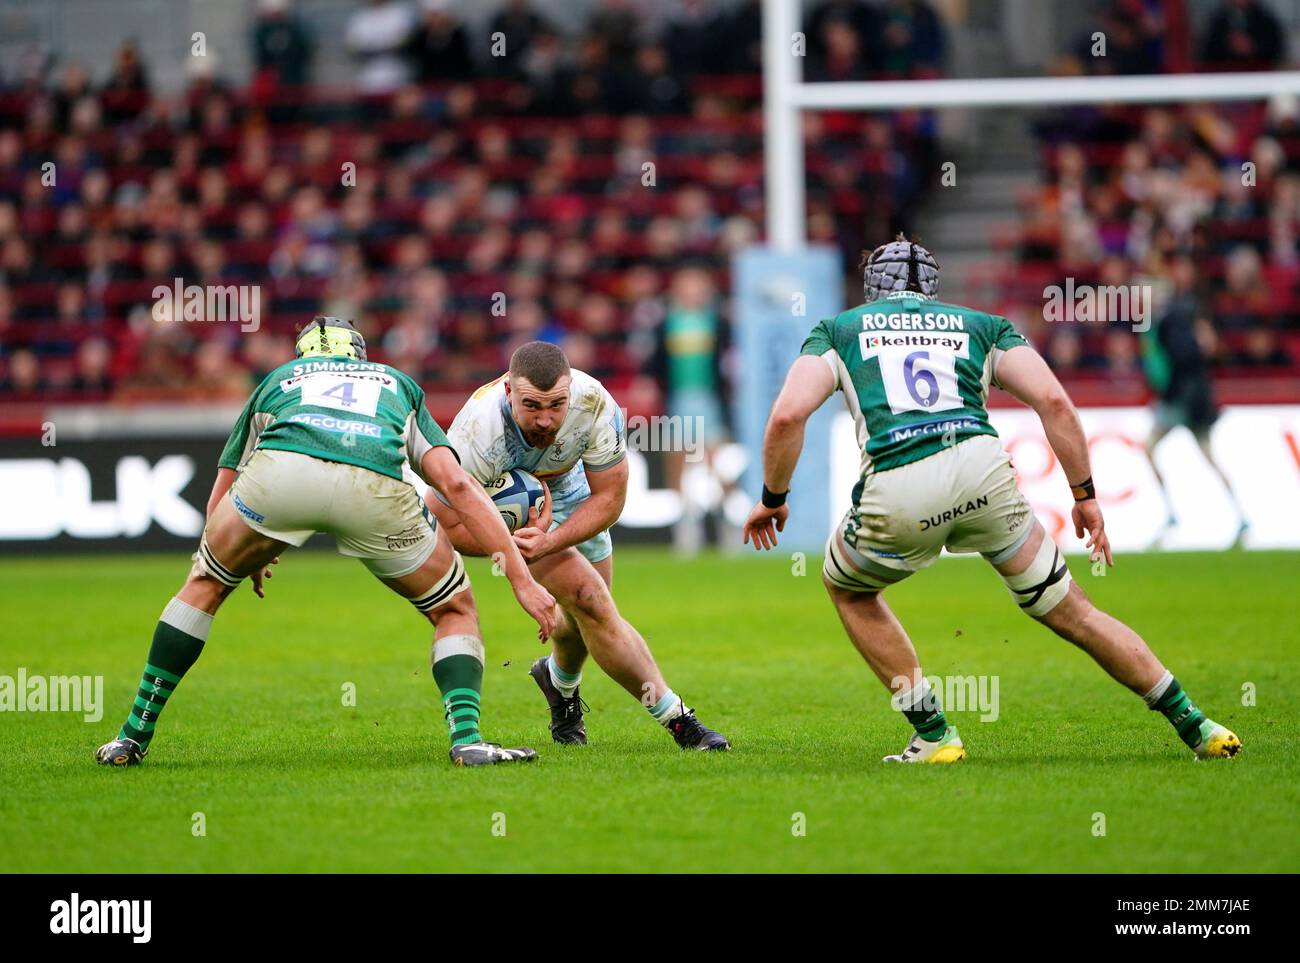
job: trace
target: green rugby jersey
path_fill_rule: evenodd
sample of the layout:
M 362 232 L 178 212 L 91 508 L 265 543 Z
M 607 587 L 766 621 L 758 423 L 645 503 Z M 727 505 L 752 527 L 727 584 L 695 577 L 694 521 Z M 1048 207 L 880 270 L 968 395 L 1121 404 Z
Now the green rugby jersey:
M 248 400 L 222 452 L 218 467 L 241 468 L 256 449 L 292 451 L 326 460 L 359 466 L 400 480 L 404 461 L 419 474 L 419 462 L 432 447 L 451 446 L 445 434 L 427 411 L 423 390 L 410 377 L 390 366 L 338 356 L 294 359 L 270 372 Z
M 923 459 L 964 438 L 980 434 L 996 435 L 984 406 L 998 356 L 1010 348 L 1028 343 L 1006 319 L 962 306 L 936 301 L 914 292 L 896 292 L 874 302 L 861 305 L 817 324 L 804 342 L 801 353 L 826 359 L 845 398 L 863 450 L 863 471 L 891 469 Z

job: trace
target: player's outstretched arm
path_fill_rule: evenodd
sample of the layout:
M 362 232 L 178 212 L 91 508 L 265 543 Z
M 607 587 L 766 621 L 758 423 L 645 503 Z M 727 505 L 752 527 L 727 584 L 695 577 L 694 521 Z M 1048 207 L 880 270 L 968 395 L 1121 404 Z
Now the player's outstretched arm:
M 1044 360 L 1032 347 L 1021 345 L 1006 350 L 997 361 L 994 376 L 997 383 L 1020 401 L 1032 408 L 1039 417 L 1050 445 L 1065 472 L 1067 481 L 1077 493 L 1091 492 L 1092 482 L 1087 440 L 1076 408 L 1058 379 Z M 1089 536 L 1088 546 L 1095 558 L 1104 556 L 1108 564 L 1113 564 L 1108 538 L 1105 534 L 1102 513 L 1095 497 L 1086 497 L 1076 501 L 1072 514 L 1077 537 L 1083 537 L 1085 530 Z
M 775 402 L 766 427 L 763 452 L 763 483 L 766 490 L 764 499 L 755 506 L 744 526 L 743 543 L 749 543 L 752 537 L 755 550 L 775 548 L 777 532 L 782 530 L 789 511 L 784 502 L 802 447 L 806 422 L 835 390 L 836 380 L 827 363 L 820 357 L 805 355 L 796 359 Z
M 482 557 L 489 555 L 489 551 L 480 545 L 464 524 L 459 513 L 439 497 L 433 487 L 428 487 L 424 496 L 425 504 L 436 518 L 440 527 L 447 536 L 455 549 L 463 555 Z
M 427 451 L 421 461 L 421 470 L 426 482 L 444 495 L 469 535 L 497 561 L 508 580 L 520 605 L 539 624 L 539 638 L 546 640 L 555 629 L 555 600 L 531 575 L 501 516 L 481 485 L 462 468 L 449 447 L 439 446 Z

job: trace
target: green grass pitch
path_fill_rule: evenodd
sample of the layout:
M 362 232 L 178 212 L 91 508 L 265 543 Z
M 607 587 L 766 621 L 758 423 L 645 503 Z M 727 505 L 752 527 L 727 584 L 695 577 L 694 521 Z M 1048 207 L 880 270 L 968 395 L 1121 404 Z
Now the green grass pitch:
M 430 630 L 415 613 L 350 561 L 327 554 L 290 554 L 259 601 L 243 586 L 219 616 L 204 654 L 171 699 L 143 767 L 116 771 L 94 765 L 93 748 L 115 735 L 136 686 L 156 618 L 188 568 L 185 556 L 10 560 L 0 563 L 0 674 L 104 675 L 104 719 L 91 725 L 74 713 L 3 713 L 0 871 L 866 871 L 1293 872 L 1300 869 L 1300 757 L 1293 727 L 1300 698 L 1300 553 L 1126 555 L 1104 579 L 1075 558 L 1071 570 L 1096 601 L 1142 633 L 1205 711 L 1241 734 L 1246 750 L 1230 762 L 1196 763 L 1167 723 L 1111 681 L 1085 656 L 1018 612 L 993 573 L 977 560 L 946 560 L 887 593 L 932 674 L 998 676 L 999 718 L 983 723 L 977 711 L 952 713 L 969 748 L 966 762 L 948 767 L 886 767 L 879 757 L 902 748 L 909 730 L 844 637 L 819 581 L 820 558 L 811 554 L 801 577 L 789 555 L 680 561 L 661 551 L 623 549 L 617 553 L 615 593 L 624 613 L 648 638 L 669 683 L 735 744 L 731 754 L 683 754 L 640 706 L 589 664 L 583 688 L 591 743 L 583 749 L 550 744 L 544 703 L 525 672 L 542 649 L 503 583 L 481 561 L 470 564 L 489 654 L 485 677 L 484 732 L 494 741 L 535 746 L 542 756 L 535 765 L 461 771 L 448 764 L 445 727 L 428 665 Z M 342 705 L 345 682 L 356 685 L 356 708 Z M 207 835 L 194 835 L 195 813 L 202 813 Z

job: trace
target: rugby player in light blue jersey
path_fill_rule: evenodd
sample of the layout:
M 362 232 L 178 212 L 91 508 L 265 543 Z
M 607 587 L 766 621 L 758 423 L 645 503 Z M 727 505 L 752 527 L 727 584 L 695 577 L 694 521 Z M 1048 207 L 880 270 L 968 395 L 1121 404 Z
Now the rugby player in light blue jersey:
M 508 373 L 475 391 L 447 432 L 467 472 L 485 484 L 511 468 L 527 470 L 550 486 L 543 515 L 530 511 L 529 524 L 513 535 L 537 580 L 556 596 L 563 613 L 551 639 L 552 655 L 535 660 L 529 672 L 548 701 L 554 742 L 585 745 L 587 737 L 579 688 L 582 669 L 589 652 L 604 671 L 642 704 L 684 750 L 729 750 L 727 739 L 698 720 L 693 710 L 667 685 L 643 637 L 619 612 L 612 597 L 612 544 L 608 529 L 619 518 L 626 498 L 628 477 L 624 415 L 599 380 L 571 367 L 557 346 L 536 340 L 519 347 L 513 354 Z M 459 520 L 456 509 L 429 493 L 425 499 L 458 550 L 471 555 L 492 554 Z

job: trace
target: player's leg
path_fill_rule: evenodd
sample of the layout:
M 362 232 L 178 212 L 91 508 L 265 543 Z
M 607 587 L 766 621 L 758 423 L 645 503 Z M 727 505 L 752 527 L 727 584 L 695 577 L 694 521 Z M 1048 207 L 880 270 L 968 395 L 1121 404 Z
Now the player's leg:
M 451 742 L 450 757 L 456 765 L 478 765 L 534 760 L 537 754 L 528 747 L 504 748 L 484 741 L 480 731 L 481 697 L 484 662 L 484 650 L 474 597 L 461 558 L 443 533 L 437 532 L 433 551 L 412 571 L 380 579 L 388 586 L 411 603 L 434 626 L 434 641 L 431 652 L 432 673 L 441 694 Z M 365 564 L 377 573 L 375 560 L 365 559 Z
M 139 687 L 131 709 L 116 739 L 97 749 L 98 762 L 111 765 L 130 765 L 138 763 L 150 747 L 159 715 L 178 684 L 202 653 L 217 609 L 243 578 L 261 570 L 275 559 L 289 544 L 269 537 L 249 527 L 237 511 L 230 497 L 220 500 L 205 528 L 195 562 L 182 588 L 164 608 L 154 633 Z
M 864 556 L 847 544 L 839 530 L 828 541 L 822 579 L 849 638 L 878 679 L 892 693 L 894 706 L 900 710 L 916 733 L 902 753 L 884 758 L 887 762 L 952 763 L 964 758 L 965 751 L 955 727 L 948 724 L 936 693 L 931 688 L 922 671 L 914 645 L 882 596 L 883 589 L 906 578 L 910 572 L 887 567 Z
M 1160 491 L 1166 510 L 1166 530 L 1175 526 L 1177 521 L 1171 497 L 1164 477 L 1155 459 L 1155 450 L 1176 424 L 1164 405 L 1159 405 L 1156 411 L 1153 427 L 1144 444 L 1144 452 Z
M 582 670 L 589 652 L 576 623 L 560 605 L 556 628 L 551 635 L 552 653 L 534 660 L 528 672 L 546 698 L 551 714 L 550 730 L 554 741 L 561 744 L 586 744 L 587 736 L 583 715 L 589 708 L 581 698 L 580 689 Z M 612 555 L 592 565 L 608 588 L 612 583 Z
M 603 671 L 646 707 L 654 719 L 668 729 L 683 748 L 712 749 L 730 748 L 724 737 L 702 725 L 691 710 L 666 683 L 644 639 L 619 613 L 604 576 L 576 549 L 570 548 L 538 560 L 530 566 L 533 575 L 553 595 L 566 614 L 568 623 L 579 633 L 583 645 Z M 547 680 L 567 699 L 575 699 L 580 677 L 559 678 L 548 672 Z M 548 688 L 539 677 L 538 663 L 534 663 L 534 676 L 545 693 Z M 561 685 L 570 690 L 566 696 Z M 552 705 L 553 722 L 556 708 Z
M 1250 526 L 1249 522 L 1233 485 L 1212 451 L 1210 434 L 1214 419 L 1212 418 L 1193 427 L 1193 432 L 1199 447 L 1206 461 L 1222 483 L 1227 496 L 1239 518 L 1239 527 L 1234 540 L 1234 546 L 1240 546 Z
M 1241 745 L 1235 734 L 1204 716 L 1139 635 L 1123 623 L 1096 607 L 1072 578 L 1061 554 L 1037 519 L 1031 532 L 1019 549 L 1007 559 L 990 559 L 1022 609 L 1064 638 L 1087 652 L 1110 676 L 1143 698 L 1148 707 L 1168 718 L 1182 740 L 1200 757 L 1224 757 L 1234 755 Z
M 585 731 L 581 724 L 581 706 L 577 693 L 588 651 L 579 628 L 562 606 L 560 622 L 551 636 L 552 655 L 534 662 L 529 672 L 547 697 L 553 716 L 552 732 L 557 741 L 585 743 Z M 597 571 L 607 588 L 612 588 L 612 540 L 608 532 L 602 532 L 578 546 L 578 550 Z M 581 489 L 554 507 L 552 531 L 568 516 L 590 489 Z M 561 739 L 555 723 L 568 732 L 571 738 Z M 538 570 L 533 567 L 534 577 L 539 579 Z M 562 711 L 564 715 L 562 720 L 555 714 Z
M 581 633 L 574 621 L 561 609 L 561 618 L 551 638 L 553 653 L 548 659 L 549 671 L 560 680 L 562 689 L 576 690 L 580 681 L 582 669 L 589 653 Z M 608 588 L 612 589 L 613 554 L 591 564 Z M 538 577 L 535 569 L 533 577 Z
M 526 747 L 506 749 L 484 742 L 480 730 L 481 696 L 484 662 L 484 649 L 470 582 L 459 554 L 439 527 L 414 487 L 406 482 L 352 466 L 342 466 L 338 489 L 331 501 L 331 515 L 325 530 L 336 534 L 340 554 L 359 559 L 373 575 L 410 603 L 435 627 L 430 668 L 441 693 L 451 741 L 450 758 L 458 765 L 480 765 L 536 759 L 536 752 Z

